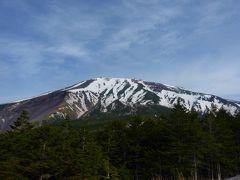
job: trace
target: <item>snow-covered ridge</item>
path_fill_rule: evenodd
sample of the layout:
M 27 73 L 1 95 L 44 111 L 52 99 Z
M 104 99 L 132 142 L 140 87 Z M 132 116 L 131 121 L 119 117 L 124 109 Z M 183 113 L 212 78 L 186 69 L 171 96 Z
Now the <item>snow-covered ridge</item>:
M 140 80 L 124 78 L 97 78 L 84 81 L 57 91 L 49 92 L 36 97 L 23 100 L 12 103 L 4 104 L 0 105 L 0 130 L 7 130 L 9 126 L 19 115 L 22 110 L 26 110 L 30 113 L 30 120 L 37 121 L 47 117 L 52 118 L 56 116 L 60 116 L 62 117 L 68 114 L 73 118 L 78 118 L 84 115 L 99 111 L 106 112 L 118 110 L 122 113 L 134 113 L 139 106 L 148 108 L 152 105 L 162 107 L 172 108 L 178 101 L 189 110 L 195 110 L 201 113 L 209 112 L 213 107 L 218 109 L 223 108 L 232 114 L 240 111 L 240 103 L 236 101 L 227 100 L 220 97 L 208 94 L 193 92 L 183 88 L 165 85 L 160 83 L 150 82 Z
M 150 82 L 139 80 L 124 78 L 97 78 L 92 80 L 83 81 L 68 88 L 64 90 L 72 94 L 78 94 L 84 92 L 88 94 L 87 99 L 91 102 L 92 98 L 96 100 L 92 103 L 94 105 L 98 103 L 97 99 L 98 99 L 104 112 L 107 108 L 107 107 L 116 101 L 120 101 L 122 104 L 130 106 L 137 105 L 159 105 L 171 108 L 179 101 L 189 110 L 195 110 L 203 113 L 209 110 L 214 106 L 218 109 L 223 108 L 227 110 L 233 114 L 239 109 L 239 104 L 229 101 L 213 95 L 206 94 L 194 92 L 178 87 L 170 86 L 158 83 Z

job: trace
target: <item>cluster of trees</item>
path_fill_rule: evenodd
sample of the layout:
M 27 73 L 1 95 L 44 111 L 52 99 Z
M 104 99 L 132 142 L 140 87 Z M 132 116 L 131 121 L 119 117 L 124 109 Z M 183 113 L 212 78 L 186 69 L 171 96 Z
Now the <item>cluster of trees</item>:
M 23 112 L 16 122 L 12 126 L 12 130 L 8 132 L 0 134 L 0 179 L 5 179 L 9 178 L 18 179 L 137 179 L 220 179 L 233 176 L 240 173 L 240 115 L 232 116 L 222 109 L 218 112 L 214 111 L 202 116 L 195 112 L 189 112 L 178 103 L 167 117 L 160 116 L 144 117 L 130 117 L 120 121 L 114 121 L 103 128 L 89 132 L 86 128 L 82 127 L 77 129 L 73 127 L 71 121 L 67 119 L 59 125 L 52 125 L 45 123 L 37 127 L 28 122 L 27 112 Z

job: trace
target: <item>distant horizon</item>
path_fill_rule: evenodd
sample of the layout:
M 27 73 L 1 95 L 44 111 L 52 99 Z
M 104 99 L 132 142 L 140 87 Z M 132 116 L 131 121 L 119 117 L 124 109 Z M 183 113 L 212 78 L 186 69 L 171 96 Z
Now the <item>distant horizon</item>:
M 129 77 L 178 86 L 193 91 L 216 95 L 225 99 L 240 101 L 240 0 L 216 0 L 208 1 L 174 0 L 170 1 L 160 0 L 121 0 L 117 1 L 101 0 L 91 0 L 87 1 L 81 0 L 52 0 L 33 1 L 11 0 L 0 0 L 0 104 L 31 97 L 46 92 L 56 90 L 83 80 L 101 76 L 108 77 Z

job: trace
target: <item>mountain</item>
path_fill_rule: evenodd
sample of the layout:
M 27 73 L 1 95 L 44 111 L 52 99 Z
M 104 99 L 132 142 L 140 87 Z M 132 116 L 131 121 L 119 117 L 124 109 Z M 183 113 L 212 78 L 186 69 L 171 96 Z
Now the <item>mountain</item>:
M 161 108 L 172 108 L 178 101 L 189 110 L 195 110 L 201 113 L 205 113 L 213 107 L 218 109 L 223 108 L 233 114 L 240 111 L 240 103 L 235 101 L 227 100 L 214 95 L 199 93 L 190 91 L 183 88 L 170 86 L 158 83 L 132 79 L 120 78 L 98 78 L 87 80 L 66 88 L 52 92 L 47 93 L 37 97 L 7 104 L 0 105 L 0 127 L 2 131 L 8 129 L 10 124 L 12 124 L 22 110 L 27 110 L 29 113 L 31 121 L 38 121 L 44 119 L 54 118 L 55 116 L 62 117 L 67 114 L 73 118 L 79 118 L 83 116 L 90 115 L 94 112 L 108 112 L 117 111 L 123 113 L 134 113 L 139 108 L 149 108 L 154 106 Z

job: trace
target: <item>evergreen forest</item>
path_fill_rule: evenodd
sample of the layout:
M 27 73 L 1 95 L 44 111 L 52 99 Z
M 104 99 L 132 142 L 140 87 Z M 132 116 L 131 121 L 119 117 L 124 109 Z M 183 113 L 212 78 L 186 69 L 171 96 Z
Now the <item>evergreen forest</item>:
M 11 126 L 11 130 L 0 133 L 0 179 L 90 179 L 94 180 L 101 179 L 146 180 L 150 179 L 155 180 L 181 180 L 222 179 L 234 176 L 240 173 L 240 114 L 233 116 L 228 113 L 223 109 L 217 111 L 213 111 L 203 115 L 193 111 L 189 112 L 178 103 L 169 114 L 163 114 L 143 116 L 127 116 L 123 119 L 119 120 L 115 119 L 99 127 L 92 129 L 85 125 L 77 126 L 73 125 L 77 120 L 72 120 L 68 117 L 56 124 L 46 121 L 42 121 L 41 125 L 29 123 L 28 113 L 24 110 L 17 120 Z

